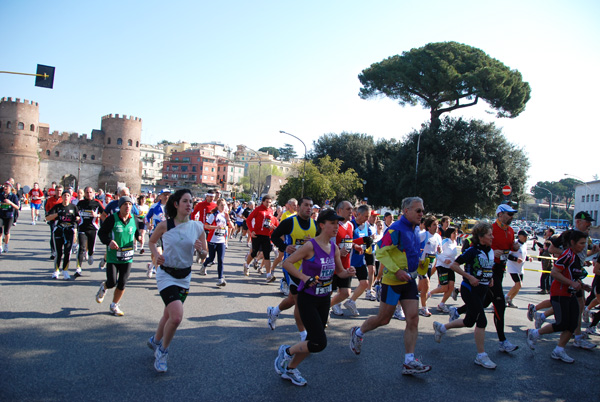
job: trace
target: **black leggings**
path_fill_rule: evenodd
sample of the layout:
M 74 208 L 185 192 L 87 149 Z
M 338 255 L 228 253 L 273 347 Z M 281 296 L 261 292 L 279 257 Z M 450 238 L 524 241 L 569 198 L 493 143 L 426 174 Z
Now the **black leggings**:
M 127 281 L 129 276 L 131 267 L 131 263 L 107 263 L 106 268 L 106 273 L 107 277 L 106 284 L 106 288 L 110 289 L 116 286 L 120 290 L 124 290 Z
M 585 306 L 589 306 L 590 303 L 595 299 L 599 289 L 600 289 L 600 275 L 596 275 L 593 280 L 592 285 L 592 290 L 589 295 L 585 301 Z
M 484 300 L 488 292 L 488 286 L 484 285 L 472 286 L 468 287 L 462 284 L 460 293 L 466 307 L 466 315 L 463 321 L 466 327 L 472 327 L 475 325 L 479 328 L 485 328 L 487 325 L 487 320 L 485 316 L 484 305 Z
M 307 333 L 308 349 L 310 353 L 316 353 L 325 349 L 327 345 L 327 340 L 325 332 L 325 325 L 328 319 L 331 299 L 330 295 L 326 297 L 319 297 L 307 294 L 302 291 L 298 293 L 297 306 L 300 314 L 301 320 L 305 327 Z
M 578 326 L 579 314 L 579 303 L 577 297 L 573 296 L 551 296 L 551 302 L 554 312 L 556 322 L 552 326 L 554 332 L 570 331 L 572 334 Z
M 79 231 L 78 234 L 79 249 L 78 254 L 78 267 L 81 267 L 86 250 L 88 251 L 88 255 L 92 257 L 93 253 L 95 244 L 97 229 L 90 229 L 85 231 Z
M 506 339 L 504 329 L 504 322 L 506 303 L 502 288 L 502 284 L 504 273 L 504 269 L 505 265 L 501 263 L 496 263 L 493 267 L 493 286 L 490 286 L 483 303 L 485 309 L 486 308 L 493 303 L 494 309 L 494 322 L 499 341 L 504 342 Z
M 54 241 L 54 245 L 56 253 L 55 264 L 55 270 L 59 270 L 60 266 L 61 258 L 63 258 L 63 270 L 68 270 L 71 254 L 71 250 L 73 245 L 74 235 L 74 228 L 64 228 L 60 226 L 56 226 L 54 230 L 52 238 Z M 64 252 L 64 258 L 62 257 Z

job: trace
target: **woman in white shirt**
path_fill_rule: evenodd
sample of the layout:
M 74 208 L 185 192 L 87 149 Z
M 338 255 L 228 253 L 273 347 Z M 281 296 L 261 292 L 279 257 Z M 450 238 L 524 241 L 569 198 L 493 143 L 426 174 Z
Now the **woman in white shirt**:
M 505 296 L 506 302 L 508 307 L 516 308 L 512 301 L 522 287 L 521 283 L 523 280 L 523 267 L 527 257 L 527 233 L 523 230 L 519 230 L 517 238 L 520 246 L 518 250 L 509 252 L 506 268 L 514 282 L 514 285 Z
M 443 233 L 442 252 L 437 254 L 435 265 L 438 277 L 439 286 L 428 294 L 428 298 L 437 293 L 443 293 L 443 297 L 441 303 L 438 303 L 437 310 L 448 314 L 449 310 L 445 303 L 451 295 L 455 301 L 457 298 L 458 293 L 455 287 L 455 272 L 450 267 L 456 258 L 457 254 L 457 228 L 453 226 L 449 226 Z

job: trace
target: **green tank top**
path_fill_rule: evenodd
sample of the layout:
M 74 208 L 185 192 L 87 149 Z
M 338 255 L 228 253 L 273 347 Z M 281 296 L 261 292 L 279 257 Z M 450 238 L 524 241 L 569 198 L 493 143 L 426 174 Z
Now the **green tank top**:
M 128 263 L 132 262 L 134 254 L 134 249 L 133 249 L 135 233 L 137 226 L 133 216 L 129 219 L 128 223 L 124 223 L 119 217 L 117 211 L 113 215 L 115 223 L 111 233 L 111 237 L 117 244 L 119 246 L 119 250 L 113 250 L 107 247 L 107 263 Z

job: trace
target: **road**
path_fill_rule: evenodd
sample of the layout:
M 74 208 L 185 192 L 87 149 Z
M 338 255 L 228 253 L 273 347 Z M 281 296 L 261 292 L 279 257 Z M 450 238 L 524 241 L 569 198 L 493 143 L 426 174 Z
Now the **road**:
M 535 353 L 525 343 L 525 330 L 533 326 L 526 318 L 526 303 L 543 301 L 544 296 L 538 295 L 539 272 L 525 272 L 525 286 L 515 300 L 518 309 L 507 308 L 506 331 L 508 339 L 520 347 L 511 355 L 499 353 L 491 313 L 486 334 L 486 349 L 498 368 L 493 372 L 474 365 L 475 350 L 472 328 L 450 331 L 439 345 L 433 341 L 433 320 L 447 322 L 447 316 L 434 313 L 434 317 L 420 319 L 416 356 L 434 368 L 422 376 L 401 376 L 401 363 L 404 353 L 402 338 L 404 323 L 396 320 L 366 335 L 361 356 L 355 356 L 348 347 L 350 328 L 377 312 L 377 303 L 362 299 L 357 302 L 361 317 L 333 317 L 327 330 L 328 348 L 310 357 L 299 367 L 309 385 L 301 389 L 275 375 L 273 364 L 279 345 L 297 342 L 298 336 L 290 311 L 281 313 L 276 330 L 271 331 L 266 324 L 266 309 L 282 300 L 277 284 L 268 284 L 254 270 L 249 278 L 242 275 L 242 258 L 248 249 L 236 240 L 231 240 L 225 259 L 227 287 L 217 288 L 214 268 L 205 276 L 198 275 L 196 265 L 189 296 L 185 304 L 185 317 L 171 345 L 167 373 L 155 373 L 152 355 L 145 343 L 156 327 L 164 307 L 153 280 L 144 276 L 149 253 L 136 257 L 121 306 L 126 316 L 116 318 L 108 313 L 112 290 L 101 305 L 96 303 L 95 294 L 106 273 L 84 263 L 84 277 L 69 281 L 51 279 L 52 263 L 49 259 L 49 228 L 44 224 L 30 226 L 25 219 L 13 229 L 9 253 L 0 256 L 0 379 L 0 401 L 129 401 L 133 400 L 272 401 L 322 400 L 329 401 L 429 399 L 451 401 L 513 401 L 598 400 L 599 350 L 583 351 L 568 345 L 567 352 L 577 361 L 570 365 L 549 358 L 558 336 L 552 335 L 539 342 Z M 508 277 L 504 282 L 506 291 L 513 283 Z M 540 263 L 527 263 L 528 268 L 538 268 Z M 437 297 L 429 306 L 437 305 Z

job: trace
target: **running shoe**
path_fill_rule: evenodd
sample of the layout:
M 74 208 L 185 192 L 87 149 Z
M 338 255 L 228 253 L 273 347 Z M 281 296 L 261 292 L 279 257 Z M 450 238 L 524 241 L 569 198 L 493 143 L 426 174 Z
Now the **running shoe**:
M 510 341 L 506 340 L 505 341 L 499 342 L 499 350 L 500 352 L 509 353 L 514 351 L 518 349 L 518 346 L 511 343 Z
M 7 243 L 4 243 L 3 248 L 3 253 L 7 253 L 9 251 L 9 247 Z
M 243 273 L 245 276 L 249 276 L 249 267 L 247 263 L 244 263 L 243 268 Z
M 286 353 L 286 349 L 290 347 L 290 345 L 281 345 L 278 351 L 278 354 L 274 362 L 274 367 L 277 374 L 281 375 L 287 370 L 287 366 L 292 359 L 292 357 Z
M 363 337 L 359 337 L 356 333 L 359 328 L 358 326 L 351 328 L 351 333 L 350 348 L 354 354 L 359 355 L 361 352 L 361 348 L 363 340 Z
M 147 346 L 154 352 L 157 350 L 162 343 L 162 342 L 157 344 L 154 340 L 154 336 L 152 336 L 148 339 L 147 344 Z
M 3 252 L 3 247 L 0 246 L 0 256 Z
M 443 303 L 439 303 L 437 307 L 437 311 L 444 313 L 449 313 L 449 308 Z
M 67 270 L 63 270 L 63 279 L 66 280 L 70 280 L 71 278 Z
M 438 343 L 442 342 L 441 341 L 441 339 L 444 334 L 444 331 L 443 333 L 441 328 L 444 325 L 436 321 L 433 322 L 434 336 L 434 340 Z
M 276 314 L 274 313 L 275 309 L 275 307 L 268 307 L 267 311 L 268 319 L 268 325 L 271 330 L 274 330 L 276 327 L 276 322 L 278 318 L 278 314 Z
M 596 348 L 597 345 L 582 338 L 579 339 L 575 338 L 573 345 L 578 348 L 580 348 L 586 350 L 590 350 Z
M 399 305 L 397 305 L 393 315 L 393 318 L 397 319 L 401 321 L 405 321 L 406 319 L 405 315 L 401 306 Z
M 458 313 L 458 309 L 455 307 L 449 307 L 449 313 L 448 311 L 449 317 L 449 322 L 451 322 L 455 320 L 460 318 L 460 314 Z
M 264 274 L 265 272 L 263 268 L 264 267 L 260 267 L 259 269 L 258 267 L 257 273 L 260 275 Z
M 117 303 L 111 303 L 110 307 L 110 311 L 113 315 L 118 316 L 124 316 L 124 312 L 120 309 L 120 305 Z
M 585 307 L 582 313 L 582 318 L 584 323 L 589 324 L 590 314 L 589 309 L 586 307 Z
M 331 310 L 332 314 L 336 315 L 337 316 L 343 316 L 344 314 L 340 303 L 333 305 Z
M 77 268 L 75 273 L 74 275 L 74 279 L 75 279 L 82 276 L 82 272 L 81 268 Z
M 382 287 L 380 282 L 377 282 L 374 287 L 374 292 L 376 297 L 376 301 L 379 302 L 381 301 L 381 289 Z
M 512 299 L 506 299 L 507 307 L 514 308 L 518 308 L 512 301 Z
M 204 265 L 202 265 L 199 270 L 199 275 L 207 275 L 207 267 Z
M 93 255 L 89 255 L 88 258 L 88 265 L 91 266 L 94 264 L 94 259 Z
M 303 386 L 307 385 L 307 381 L 302 377 L 298 369 L 287 369 L 287 367 L 283 373 L 282 372 L 281 378 L 290 380 L 293 384 L 299 386 Z
M 534 324 L 536 329 L 540 329 L 544 322 L 545 322 L 546 318 L 543 312 L 535 312 L 534 317 Z
M 153 267 L 152 263 L 148 263 L 147 266 L 147 270 L 146 274 L 147 278 L 152 278 L 153 271 Z
M 423 363 L 416 359 L 414 359 L 407 364 L 407 363 L 403 364 L 403 367 L 402 374 L 405 375 L 421 374 L 430 371 L 432 367 L 429 365 L 424 365 Z
M 258 260 L 255 258 L 252 263 L 254 269 L 257 270 L 258 268 Z
M 559 352 L 555 350 L 552 351 L 551 356 L 553 359 L 557 360 L 561 360 L 564 362 L 569 363 L 573 363 L 574 359 L 567 355 L 565 350 L 564 349 Z
M 343 304 L 345 308 L 346 308 L 351 312 L 351 316 L 358 316 L 360 315 L 356 307 L 356 304 L 354 300 L 350 299 L 349 299 Z
M 280 283 L 280 292 L 285 295 L 287 296 L 289 293 L 289 286 L 286 281 L 285 278 L 281 278 Z
M 478 355 L 475 360 L 474 363 L 483 367 L 487 369 L 495 369 L 497 366 L 489 357 L 487 354 L 482 355 L 481 357 Z
M 527 343 L 531 350 L 535 350 L 537 339 L 539 338 L 539 334 L 536 338 L 532 329 L 528 329 L 526 332 L 526 337 Z
M 454 301 L 457 301 L 457 298 L 459 293 L 459 289 L 455 287 L 453 290 L 451 297 L 452 297 Z
M 140 255 L 144 254 L 145 252 L 145 248 L 144 250 L 143 245 L 140 249 Z
M 591 326 L 587 328 L 585 332 L 589 335 L 600 335 L 597 331 L 597 330 L 596 326 Z
M 107 290 L 106 289 L 103 282 L 100 287 L 96 295 L 96 299 L 97 303 L 102 303 L 105 296 Z
M 528 304 L 527 317 L 529 321 L 533 321 L 536 310 L 535 305 L 531 303 Z
M 226 286 L 226 284 L 227 284 L 225 279 L 224 278 L 220 278 L 219 280 L 218 278 L 217 286 L 222 287 Z
M 365 293 L 365 299 L 369 301 L 375 301 L 377 300 L 376 296 L 372 290 L 368 289 Z
M 157 347 L 155 351 L 155 359 L 154 366 L 156 371 L 159 372 L 166 372 L 167 368 L 168 350 L 162 350 L 162 347 Z
M 102 270 L 104 269 L 106 262 L 104 258 L 102 258 L 99 263 L 99 269 Z
M 134 251 L 137 251 L 138 249 L 138 245 L 136 244 L 134 244 Z
M 60 271 L 56 270 L 57 271 L 54 271 L 52 275 L 52 279 L 59 279 L 60 277 Z
M 274 275 L 270 274 L 268 274 L 266 279 L 266 283 L 270 283 L 275 281 L 276 279 L 276 277 Z
M 35 221 L 33 221 L 32 220 L 31 225 L 36 225 Z
M 430 317 L 432 315 L 429 311 L 427 307 L 424 307 L 419 309 L 419 315 L 426 317 Z

